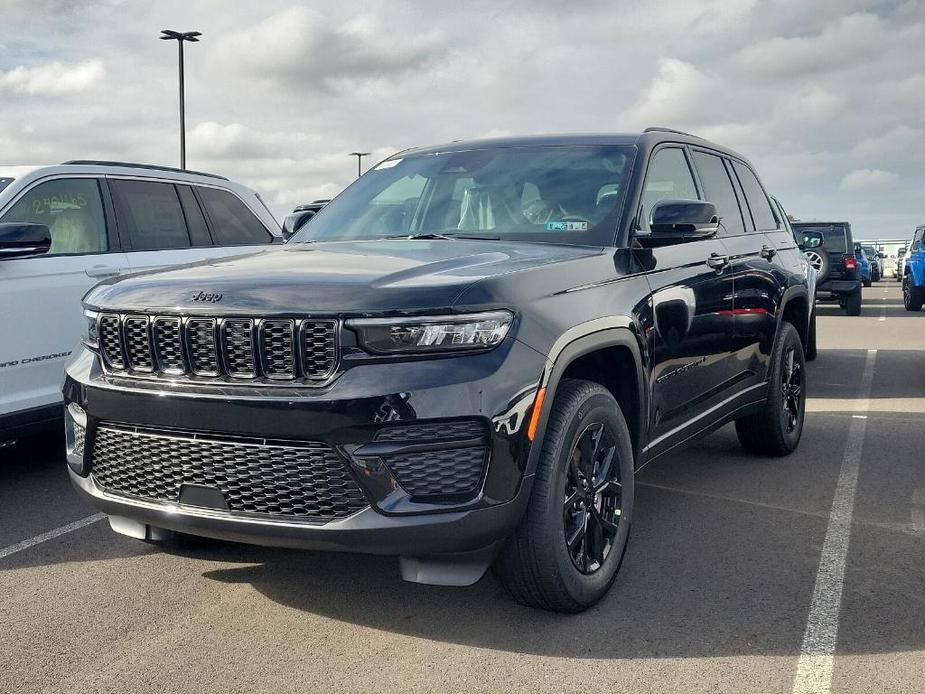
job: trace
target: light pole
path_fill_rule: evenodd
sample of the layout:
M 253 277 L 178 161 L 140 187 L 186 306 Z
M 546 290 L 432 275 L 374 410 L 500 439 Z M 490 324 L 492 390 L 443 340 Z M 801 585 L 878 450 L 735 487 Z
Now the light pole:
M 161 32 L 160 40 L 177 40 L 179 49 L 179 102 L 180 124 L 180 168 L 185 170 L 186 166 L 185 127 L 184 64 L 184 54 L 183 45 L 184 41 L 197 42 L 202 34 L 198 31 L 182 32 L 166 29 Z
M 368 156 L 372 153 L 366 152 L 353 152 L 348 155 L 357 157 L 357 177 L 360 177 L 362 173 L 361 164 L 362 159 L 364 156 Z

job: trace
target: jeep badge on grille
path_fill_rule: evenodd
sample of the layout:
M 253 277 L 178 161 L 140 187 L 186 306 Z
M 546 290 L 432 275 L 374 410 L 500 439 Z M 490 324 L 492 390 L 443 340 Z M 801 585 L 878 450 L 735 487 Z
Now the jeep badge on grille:
M 223 297 L 223 293 L 209 293 L 201 291 L 193 295 L 191 300 L 195 302 L 218 303 Z

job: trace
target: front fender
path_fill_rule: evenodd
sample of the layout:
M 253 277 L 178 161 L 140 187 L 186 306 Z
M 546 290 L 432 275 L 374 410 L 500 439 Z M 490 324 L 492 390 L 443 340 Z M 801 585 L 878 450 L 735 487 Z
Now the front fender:
M 630 352 L 636 377 L 636 391 L 638 408 L 636 440 L 642 450 L 644 433 L 648 420 L 648 397 L 644 345 L 635 328 L 634 322 L 628 317 L 617 316 L 597 319 L 576 326 L 565 333 L 553 344 L 539 387 L 546 389 L 527 463 L 526 473 L 531 476 L 536 470 L 549 417 L 558 387 L 563 375 L 570 364 L 583 355 L 611 347 L 625 347 Z

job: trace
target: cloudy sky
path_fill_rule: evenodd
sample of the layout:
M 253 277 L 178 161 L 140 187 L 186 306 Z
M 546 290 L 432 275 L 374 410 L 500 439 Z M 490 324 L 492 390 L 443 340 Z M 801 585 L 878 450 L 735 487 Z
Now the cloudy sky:
M 633 130 L 652 124 L 686 129 L 735 148 L 752 160 L 769 189 L 800 219 L 849 219 L 860 237 L 910 236 L 915 224 L 925 223 L 925 1 L 789 0 L 472 0 L 295 2 L 291 0 L 0 0 L 0 164 L 48 163 L 73 158 L 111 158 L 177 165 L 176 44 L 156 40 L 160 29 L 201 30 L 205 36 L 187 50 L 188 167 L 222 173 L 258 189 L 279 217 L 299 202 L 333 195 L 353 178 L 356 162 L 346 154 L 359 148 L 381 158 L 408 146 L 490 135 Z

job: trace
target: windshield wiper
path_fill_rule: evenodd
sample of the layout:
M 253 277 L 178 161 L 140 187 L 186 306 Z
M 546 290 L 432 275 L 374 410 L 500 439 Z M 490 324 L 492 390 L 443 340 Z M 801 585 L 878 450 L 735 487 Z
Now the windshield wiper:
M 472 240 L 500 240 L 500 236 L 494 236 L 460 233 L 428 232 L 424 233 L 398 234 L 381 237 L 382 239 L 393 240 L 397 239 L 420 240 L 455 240 L 459 239 Z

